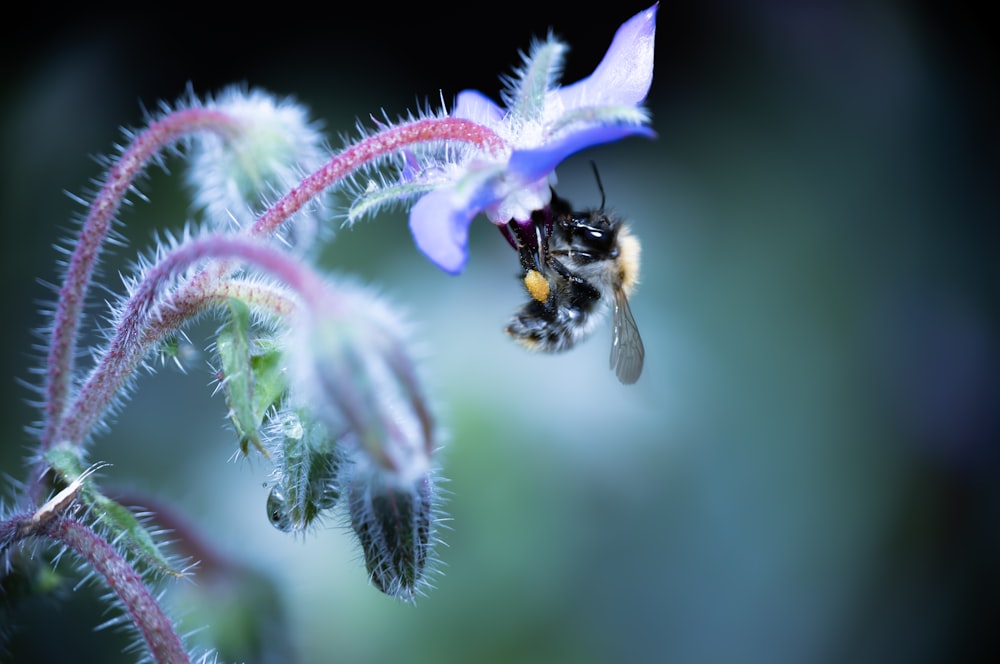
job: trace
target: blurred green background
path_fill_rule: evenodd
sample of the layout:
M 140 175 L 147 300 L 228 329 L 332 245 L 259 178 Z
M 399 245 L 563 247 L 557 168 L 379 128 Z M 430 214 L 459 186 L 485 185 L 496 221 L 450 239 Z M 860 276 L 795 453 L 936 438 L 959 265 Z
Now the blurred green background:
M 607 367 L 610 332 L 606 327 L 565 357 L 530 356 L 505 339 L 500 329 L 520 301 L 514 255 L 482 218 L 473 226 L 470 267 L 457 279 L 437 271 L 411 245 L 403 213 L 389 214 L 342 233 L 323 255 L 329 269 L 361 275 L 410 313 L 446 438 L 443 458 L 452 520 L 439 553 L 445 572 L 416 607 L 397 604 L 369 586 L 351 538 L 334 522 L 298 540 L 275 531 L 265 519 L 264 463 L 231 461 L 235 448 L 203 351 L 214 322 L 194 326 L 187 376 L 171 367 L 140 379 L 135 397 L 93 445 L 91 458 L 111 462 L 103 483 L 176 508 L 215 549 L 195 583 L 168 589 L 169 601 L 210 594 L 215 605 L 189 610 L 185 624 L 249 629 L 251 650 L 226 650 L 230 660 L 297 662 L 988 662 L 999 656 L 1000 465 L 997 170 L 995 45 L 980 17 L 930 2 L 664 2 L 659 9 L 655 76 L 649 100 L 658 140 L 633 139 L 581 153 L 559 168 L 560 194 L 583 207 L 600 202 L 588 160 L 598 162 L 609 205 L 630 219 L 644 246 L 643 280 L 632 306 L 647 347 L 645 372 L 637 386 L 621 387 Z M 508 74 L 532 39 L 551 28 L 571 44 L 564 82 L 583 78 L 597 64 L 617 25 L 645 6 L 632 1 L 568 9 L 513 2 L 471 10 L 442 3 L 342 21 L 298 6 L 235 19 L 170 8 L 152 18 L 38 12 L 0 27 L 8 50 L 0 83 L 0 205 L 4 278 L 8 301 L 0 374 L 2 401 L 0 471 L 21 480 L 35 412 L 23 385 L 39 362 L 38 307 L 59 275 L 53 243 L 71 233 L 83 209 L 63 194 L 85 194 L 102 171 L 89 156 L 111 153 L 120 125 L 139 126 L 145 108 L 181 97 L 188 82 L 200 96 L 240 82 L 298 98 L 323 123 L 333 146 L 371 113 L 395 116 L 471 87 L 497 98 L 500 74 Z M 3 661 L 112 661 L 127 638 L 91 628 L 107 619 L 91 585 L 20 605 L 11 618 Z M 146 196 L 121 214 L 127 246 L 108 253 L 102 271 L 109 288 L 157 228 L 179 228 L 189 217 L 179 159 L 140 184 Z M 224 575 L 215 562 L 240 561 Z

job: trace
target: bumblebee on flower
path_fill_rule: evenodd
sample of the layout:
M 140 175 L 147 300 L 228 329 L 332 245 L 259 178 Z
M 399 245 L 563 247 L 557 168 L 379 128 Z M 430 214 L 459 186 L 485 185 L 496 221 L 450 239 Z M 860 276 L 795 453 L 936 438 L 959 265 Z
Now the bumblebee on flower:
M 621 25 L 603 59 L 590 76 L 565 88 L 557 85 L 568 46 L 550 35 L 545 41 L 535 43 L 521 67 L 509 79 L 501 107 L 481 93 L 470 90 L 460 93 L 450 114 L 439 121 L 466 120 L 474 124 L 470 130 L 493 139 L 476 144 L 446 141 L 409 151 L 399 181 L 369 188 L 358 197 L 349 217 L 353 220 L 384 202 L 420 195 L 410 212 L 410 227 L 417 246 L 429 259 L 448 273 L 460 273 L 467 260 L 468 227 L 479 212 L 502 229 L 510 220 L 529 225 L 532 212 L 545 208 L 551 202 L 551 186 L 555 184 L 555 169 L 562 160 L 580 150 L 634 135 L 653 137 L 648 114 L 642 105 L 652 82 L 656 4 Z
M 468 260 L 468 233 L 472 220 L 481 212 L 496 225 L 520 254 L 523 284 L 533 300 L 506 329 L 529 349 L 564 350 L 588 334 L 607 305 L 613 309 L 612 366 L 623 383 L 634 383 L 642 369 L 644 351 L 627 299 L 638 280 L 639 243 L 620 220 L 602 209 L 574 213 L 568 203 L 554 196 L 557 164 L 582 149 L 635 135 L 653 137 L 648 114 L 643 105 L 652 81 L 657 3 L 620 25 L 605 55 L 591 76 L 563 88 L 558 85 L 568 46 L 552 36 L 535 43 L 502 92 L 503 108 L 476 90 L 461 91 L 450 114 L 379 128 L 382 134 L 425 123 L 426 136 L 399 149 L 398 178 L 383 174 L 359 187 L 348 217 L 352 221 L 387 204 L 419 197 L 410 210 L 409 225 L 417 247 L 434 263 L 448 273 L 459 274 Z M 560 230 L 553 241 L 564 246 L 555 252 L 548 251 L 554 228 Z M 584 219 L 594 214 L 603 221 L 599 230 Z M 534 251 L 534 270 L 525 248 Z M 553 293 L 553 298 L 538 298 L 538 292 Z M 372 162 L 385 167 L 387 159 Z M 362 140 L 376 140 L 378 133 Z
M 96 487 L 95 470 L 112 466 L 87 463 L 87 449 L 135 389 L 137 370 L 158 354 L 164 358 L 187 325 L 208 312 L 224 319 L 211 346 L 219 385 L 241 455 L 260 454 L 272 468 L 261 513 L 282 532 L 304 533 L 335 511 L 347 516 L 374 587 L 407 603 L 430 588 L 442 518 L 437 456 L 442 437 L 409 343 L 407 319 L 368 287 L 328 275 L 316 262 L 316 240 L 327 239 L 327 195 L 338 189 L 350 196 L 349 222 L 391 204 L 410 203 L 409 224 L 417 248 L 445 273 L 459 274 L 468 260 L 468 232 L 473 219 L 482 213 L 515 249 L 528 302 L 517 311 L 506 332 L 526 346 L 546 351 L 565 350 L 590 333 L 603 309 L 613 310 L 611 364 L 623 384 L 637 381 L 645 355 L 627 300 L 638 279 L 639 244 L 620 218 L 605 209 L 602 185 L 600 207 L 580 211 L 555 194 L 556 168 L 567 157 L 590 147 L 634 136 L 653 137 L 644 104 L 652 81 L 656 4 L 622 23 L 593 74 L 564 88 L 558 85 L 568 46 L 551 35 L 535 43 L 507 83 L 499 105 L 478 91 L 462 91 L 450 112 L 380 123 L 334 153 L 296 101 L 238 87 L 199 101 L 191 92 L 174 107 L 163 105 L 143 129 L 130 132 L 92 197 L 79 234 L 67 243 L 62 281 L 45 329 L 48 346 L 37 389 L 40 414 L 27 482 L 11 509 L 0 499 L 0 560 L 29 541 L 44 540 L 71 551 L 103 581 L 136 630 L 151 661 L 190 661 L 187 646 L 137 570 L 145 566 L 179 576 L 187 572 L 162 554 L 151 531 Z M 108 323 L 90 353 L 79 353 L 87 295 L 98 276 L 97 260 L 138 177 L 178 144 L 190 167 L 189 183 L 197 219 L 176 236 L 168 231 L 124 275 L 124 291 L 107 300 Z M 17 564 L 37 565 L 41 559 L 29 551 Z

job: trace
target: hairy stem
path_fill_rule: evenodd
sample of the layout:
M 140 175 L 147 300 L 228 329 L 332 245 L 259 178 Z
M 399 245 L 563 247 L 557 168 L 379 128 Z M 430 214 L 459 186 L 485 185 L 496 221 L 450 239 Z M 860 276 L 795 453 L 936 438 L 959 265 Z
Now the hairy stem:
M 159 295 L 180 273 L 205 260 L 239 260 L 271 274 L 287 285 L 299 298 L 310 303 L 317 302 L 324 288 L 322 281 L 310 268 L 285 252 L 265 246 L 256 241 L 228 235 L 215 235 L 187 242 L 165 256 L 150 269 L 126 305 L 115 335 L 95 368 L 84 383 L 57 431 L 59 440 L 80 446 L 107 409 L 153 343 L 161 339 L 210 306 L 220 304 L 230 297 L 240 297 L 278 315 L 290 313 L 296 304 L 278 289 L 262 286 L 249 295 L 248 290 L 260 286 L 244 281 L 210 282 L 194 289 L 182 287 L 184 298 L 171 297 L 169 307 L 157 306 Z
M 47 379 L 44 412 L 44 425 L 40 440 L 40 453 L 44 453 L 54 442 L 54 434 L 61 421 L 69 392 L 76 349 L 76 337 L 87 291 L 97 259 L 114 217 L 133 182 L 158 152 L 177 139 L 192 132 L 208 130 L 227 135 L 235 130 L 234 120 L 219 111 L 196 107 L 171 112 L 152 124 L 137 136 L 108 172 L 107 177 L 93 203 L 69 261 L 55 311 L 47 360 Z
M 315 286 L 319 281 L 313 274 L 279 252 L 256 253 L 264 250 L 251 241 L 230 240 L 229 250 L 223 248 L 226 242 L 221 236 L 210 241 L 198 240 L 189 243 L 153 268 L 127 305 L 115 336 L 61 419 L 49 418 L 46 441 L 57 440 L 76 445 L 82 444 L 137 366 L 152 343 L 160 339 L 218 300 L 226 282 L 223 277 L 230 269 L 223 260 L 230 249 L 234 259 L 270 261 L 274 269 L 274 257 L 287 268 L 273 273 L 295 289 Z M 334 156 L 322 167 L 306 178 L 271 207 L 245 232 L 254 237 L 268 236 L 312 198 L 366 164 L 413 144 L 438 141 L 467 142 L 493 153 L 505 149 L 505 142 L 490 129 L 471 121 L 446 117 L 422 119 L 387 128 L 363 139 Z M 191 264 L 210 258 L 215 261 L 158 301 L 163 285 Z M 295 285 L 290 279 L 303 279 L 303 273 L 309 276 Z M 45 468 L 39 467 L 39 477 Z
M 377 133 L 362 139 L 335 155 L 322 167 L 307 177 L 278 201 L 257 220 L 251 230 L 253 235 L 262 236 L 271 234 L 286 220 L 325 189 L 341 181 L 351 173 L 374 160 L 413 144 L 440 141 L 469 143 L 478 146 L 485 152 L 501 152 L 506 148 L 503 139 L 487 127 L 468 120 L 447 117 L 422 119 L 387 128 Z
M 4 524 L 11 535 L 9 544 L 28 537 L 44 537 L 65 545 L 84 559 L 103 579 L 112 592 L 117 596 L 131 621 L 139 631 L 154 662 L 172 664 L 190 661 L 173 625 L 145 584 L 140 574 L 105 540 L 84 524 L 70 517 L 58 514 L 42 519 L 37 513 L 24 515 Z
M 489 128 L 468 120 L 445 117 L 421 119 L 386 128 L 379 132 L 365 137 L 331 157 L 326 164 L 308 176 L 276 202 L 245 231 L 252 237 L 265 237 L 272 234 L 306 204 L 326 189 L 343 181 L 347 176 L 368 164 L 413 144 L 442 141 L 461 142 L 476 145 L 485 152 L 501 152 L 506 149 L 506 142 Z M 202 272 L 176 291 L 174 298 L 186 298 L 186 289 L 203 289 L 209 281 L 222 278 L 229 269 L 223 264 L 216 264 Z M 168 300 L 163 306 L 169 309 L 173 304 Z

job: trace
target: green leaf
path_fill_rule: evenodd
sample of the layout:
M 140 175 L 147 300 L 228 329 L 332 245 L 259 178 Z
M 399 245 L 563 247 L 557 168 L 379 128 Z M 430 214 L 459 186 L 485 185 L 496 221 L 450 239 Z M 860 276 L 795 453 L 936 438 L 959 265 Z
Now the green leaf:
M 82 483 L 77 499 L 84 503 L 110 532 L 109 540 L 121 542 L 129 552 L 133 553 L 144 563 L 163 572 L 176 576 L 182 576 L 181 572 L 172 567 L 157 545 L 152 535 L 130 510 L 99 492 L 89 480 Z M 46 451 L 45 459 L 67 486 L 87 472 L 77 450 L 68 446 L 56 446 Z
M 92 490 L 93 496 L 92 506 L 100 518 L 101 522 L 117 535 L 124 536 L 123 541 L 130 552 L 136 555 L 146 563 L 168 574 L 179 577 L 183 575 L 181 571 L 174 569 L 160 550 L 151 534 L 142 524 L 133 512 L 115 501 L 97 492 Z
M 246 455 L 251 444 L 265 456 L 269 456 L 260 438 L 259 429 L 270 408 L 281 400 L 288 387 L 280 364 L 281 354 L 275 347 L 265 347 L 254 350 L 249 338 L 249 308 L 241 301 L 230 299 L 229 304 L 229 319 L 219 332 L 216 346 L 221 361 L 225 392 L 229 409 L 229 415 L 238 436 L 240 448 Z
M 287 392 L 288 388 L 287 378 L 282 360 L 284 355 L 276 347 L 258 344 L 258 349 L 251 357 L 251 365 L 254 375 L 255 387 L 253 397 L 253 410 L 255 419 L 259 425 L 267 415 L 270 409 L 281 401 Z

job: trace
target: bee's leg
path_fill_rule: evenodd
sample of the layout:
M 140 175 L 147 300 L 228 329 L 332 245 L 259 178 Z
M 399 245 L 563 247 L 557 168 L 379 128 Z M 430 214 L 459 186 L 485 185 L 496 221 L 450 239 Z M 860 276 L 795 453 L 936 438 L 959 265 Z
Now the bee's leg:
M 546 261 L 547 266 L 569 282 L 576 285 L 589 285 L 582 277 L 571 271 L 557 258 L 547 252 Z
M 538 253 L 538 246 L 536 238 L 529 235 L 529 229 L 534 230 L 534 225 L 523 226 L 515 220 L 511 220 L 506 226 L 508 237 L 513 239 L 512 243 L 518 252 L 520 264 L 525 275 L 530 271 L 540 271 L 541 262 Z
M 582 301 L 594 301 L 599 300 L 601 296 L 599 291 L 586 280 L 570 270 L 556 257 L 550 254 L 547 263 L 548 267 L 554 271 L 569 283 L 568 291 L 572 294 L 572 299 L 577 302 Z
M 518 239 L 516 236 L 512 227 L 513 220 L 504 225 L 497 227 L 501 233 L 515 251 L 518 251 Z
M 539 248 L 539 256 L 540 264 L 550 268 L 554 259 L 550 251 L 549 244 L 553 229 L 553 224 L 550 222 L 535 226 L 537 241 Z

